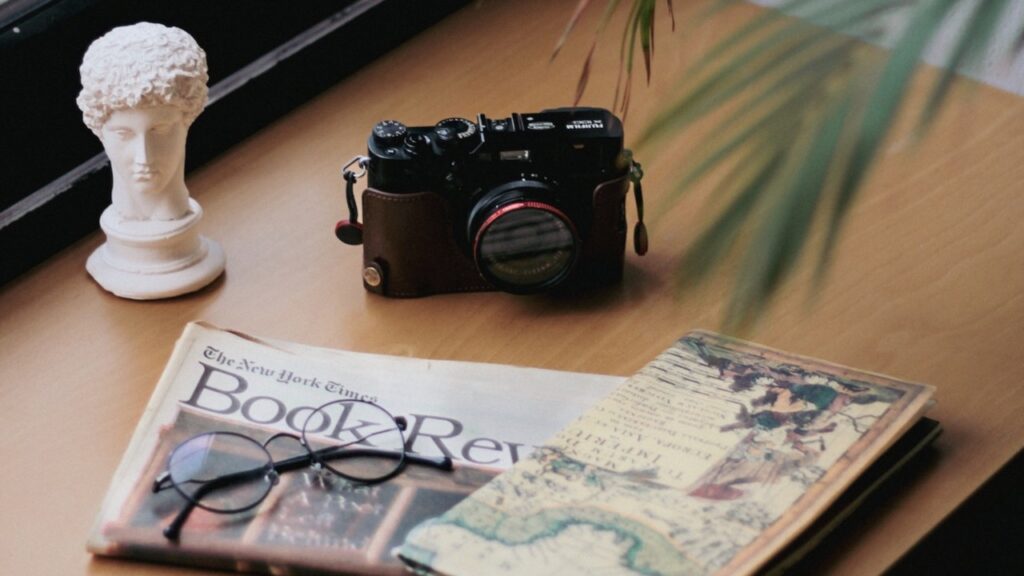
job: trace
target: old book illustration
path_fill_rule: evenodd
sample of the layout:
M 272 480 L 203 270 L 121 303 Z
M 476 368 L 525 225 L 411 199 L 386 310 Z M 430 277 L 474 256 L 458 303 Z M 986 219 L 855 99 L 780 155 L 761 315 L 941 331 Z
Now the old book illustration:
M 440 517 L 415 528 L 399 554 L 420 570 L 449 574 L 729 574 L 754 572 L 790 543 L 841 495 L 862 471 L 921 418 L 933 389 L 788 354 L 704 332 L 693 332 L 684 337 L 536 452 Z

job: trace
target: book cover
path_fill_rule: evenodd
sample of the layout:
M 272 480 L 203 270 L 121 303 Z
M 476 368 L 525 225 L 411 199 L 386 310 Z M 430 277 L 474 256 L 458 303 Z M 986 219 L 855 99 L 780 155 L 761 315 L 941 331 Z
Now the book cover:
M 200 323 L 190 323 L 181 336 L 113 478 L 86 547 L 95 554 L 248 572 L 303 574 L 401 574 L 406 570 L 392 552 L 414 525 L 443 512 L 514 463 L 624 380 L 616 377 L 467 362 L 440 361 L 349 352 L 262 339 Z M 279 432 L 300 433 L 303 417 L 330 400 L 347 399 L 370 400 L 407 421 L 404 437 L 406 451 L 423 456 L 448 456 L 455 462 L 453 471 L 410 464 L 384 483 L 356 484 L 308 467 L 283 472 L 254 509 L 225 515 L 195 508 L 175 541 L 162 533 L 187 501 L 174 488 L 154 492 L 154 482 L 167 469 L 169 453 L 186 439 L 211 431 L 241 434 L 260 443 Z M 292 440 L 267 447 L 274 462 L 298 456 L 305 448 Z M 367 422 L 341 422 L 340 417 L 332 429 L 359 430 Z M 212 452 L 212 459 L 232 455 Z
M 487 574 L 749 574 L 763 567 L 835 503 L 844 490 L 919 419 L 931 400 L 932 388 L 781 352 L 702 331 L 688 334 L 538 450 L 443 515 L 414 528 L 398 554 L 418 570 L 452 575 Z

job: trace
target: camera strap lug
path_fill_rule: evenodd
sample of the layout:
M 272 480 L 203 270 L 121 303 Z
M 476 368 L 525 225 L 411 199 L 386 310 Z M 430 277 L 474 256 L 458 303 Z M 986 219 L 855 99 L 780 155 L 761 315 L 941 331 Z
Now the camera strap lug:
M 648 250 L 648 235 L 644 219 L 643 197 L 641 181 L 643 177 L 643 171 L 640 163 L 631 158 L 630 159 L 629 177 L 633 185 L 637 211 L 637 223 L 634 229 L 634 250 L 638 255 L 643 256 Z
M 338 221 L 335 227 L 335 236 L 345 244 L 354 245 L 362 245 L 362 225 L 358 220 L 358 207 L 355 197 L 354 186 L 357 180 L 366 175 L 366 168 L 369 162 L 369 158 L 365 156 L 356 156 L 342 168 L 342 176 L 346 183 L 346 201 L 350 218 Z M 357 173 L 349 169 L 355 165 L 361 170 Z

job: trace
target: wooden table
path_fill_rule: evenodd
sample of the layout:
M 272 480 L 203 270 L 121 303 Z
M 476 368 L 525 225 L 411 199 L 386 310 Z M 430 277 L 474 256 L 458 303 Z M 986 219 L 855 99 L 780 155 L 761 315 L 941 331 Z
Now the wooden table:
M 221 243 L 229 257 L 226 276 L 201 293 L 166 301 L 136 302 L 115 298 L 93 283 L 83 268 L 87 255 L 104 240 L 96 233 L 0 289 L 0 574 L 177 573 L 180 569 L 91 558 L 84 550 L 86 535 L 109 481 L 176 339 L 187 320 L 200 319 L 253 334 L 351 350 L 630 375 L 688 329 L 718 327 L 729 283 L 724 273 L 705 287 L 679 294 L 672 274 L 679 255 L 709 216 L 700 192 L 677 202 L 651 231 L 651 252 L 643 259 L 629 253 L 624 283 L 607 293 L 572 300 L 480 293 L 398 301 L 367 294 L 360 283 L 361 249 L 341 245 L 332 234 L 334 222 L 344 216 L 340 165 L 363 150 L 371 126 L 385 117 L 423 126 L 449 116 L 504 115 L 569 104 L 599 11 L 595 8 L 553 64 L 547 59 L 576 2 L 481 2 L 457 13 L 191 175 L 187 184 L 205 210 L 204 232 Z M 1024 445 L 1024 193 L 1024 99 L 987 88 L 960 89 L 926 142 L 913 148 L 894 137 L 847 225 L 827 282 L 814 290 L 804 276 L 791 283 L 748 337 L 771 346 L 937 386 L 937 404 L 930 414 L 945 424 L 936 459 L 876 512 L 865 529 L 848 534 L 822 562 L 837 573 L 874 573 L 891 564 L 956 507 Z M 654 80 L 649 87 L 636 84 L 627 125 L 627 141 L 643 127 L 676 82 L 678 71 L 745 14 L 741 11 L 724 20 L 672 33 L 665 18 L 659 24 Z M 649 212 L 666 209 L 663 200 L 685 147 L 643 151 Z M 614 21 L 592 69 L 591 86 L 582 104 L 611 106 L 620 26 Z

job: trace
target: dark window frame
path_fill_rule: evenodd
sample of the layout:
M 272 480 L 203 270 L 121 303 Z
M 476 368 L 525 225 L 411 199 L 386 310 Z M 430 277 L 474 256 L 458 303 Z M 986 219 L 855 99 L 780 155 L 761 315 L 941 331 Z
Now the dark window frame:
M 110 204 L 111 175 L 99 141 L 85 128 L 74 101 L 78 88 L 78 68 L 89 42 L 115 26 L 141 21 L 153 21 L 182 27 L 196 38 L 210 60 L 210 104 L 189 131 L 186 171 L 191 171 L 328 88 L 372 60 L 467 4 L 469 0 L 309 0 L 302 9 L 270 0 L 184 0 L 178 3 L 138 2 L 123 0 L 10 0 L 0 6 L 0 86 L 0 108 L 6 110 L 0 132 L 8 135 L 0 161 L 8 180 L 0 194 L 0 285 L 8 282 L 70 244 L 98 229 L 99 214 Z M 235 22 L 243 31 L 233 30 L 225 22 Z

